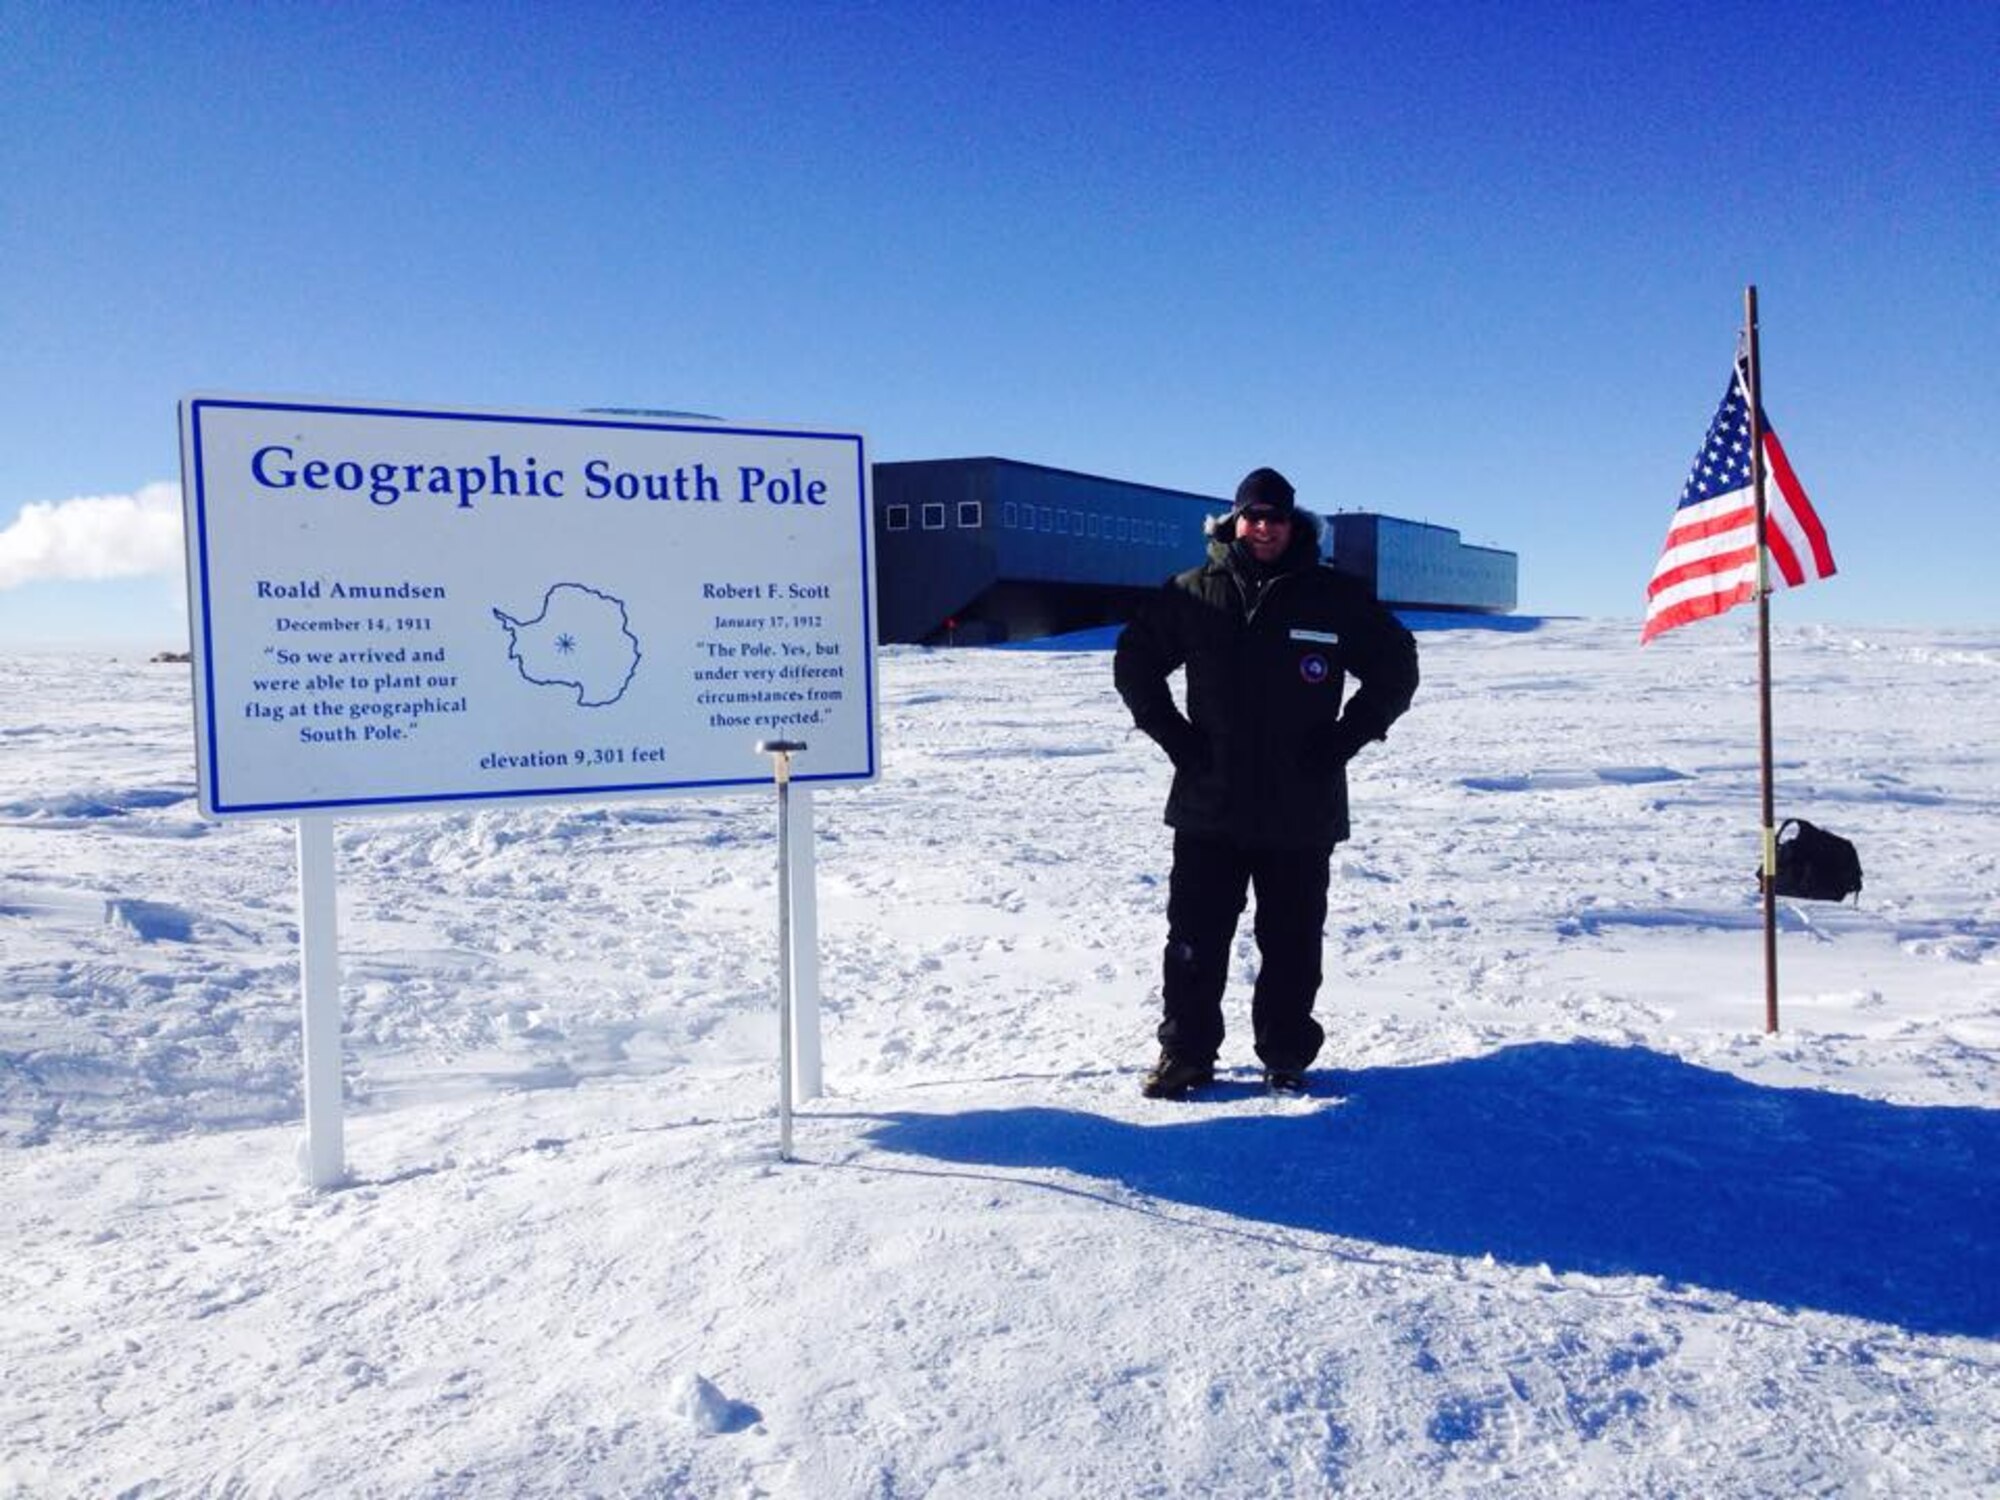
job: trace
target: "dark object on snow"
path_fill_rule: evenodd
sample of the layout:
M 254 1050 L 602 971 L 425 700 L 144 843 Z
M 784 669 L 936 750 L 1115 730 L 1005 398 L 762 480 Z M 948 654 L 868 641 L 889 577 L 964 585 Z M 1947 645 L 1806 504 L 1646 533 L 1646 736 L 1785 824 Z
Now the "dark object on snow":
M 1195 1089 L 1208 1087 L 1214 1080 L 1213 1064 L 1176 1058 L 1171 1052 L 1163 1050 L 1158 1061 L 1142 1082 L 1142 1093 L 1146 1098 L 1163 1099 L 1181 1099 Z
M 1773 886 L 1775 894 L 1808 899 L 1839 901 L 1862 890 L 1862 872 L 1855 844 L 1802 819 L 1788 819 L 1779 827 L 1776 851 L 1776 871 Z M 1786 830 L 1796 830 L 1790 839 L 1785 838 Z

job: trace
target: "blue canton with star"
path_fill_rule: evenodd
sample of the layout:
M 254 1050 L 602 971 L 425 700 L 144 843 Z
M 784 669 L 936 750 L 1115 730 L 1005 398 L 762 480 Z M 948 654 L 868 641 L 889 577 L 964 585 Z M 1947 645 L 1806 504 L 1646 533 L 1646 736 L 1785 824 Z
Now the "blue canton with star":
M 1679 505 L 1683 508 L 1751 486 L 1749 410 L 1738 381 L 1732 376 L 1727 391 L 1685 485 Z

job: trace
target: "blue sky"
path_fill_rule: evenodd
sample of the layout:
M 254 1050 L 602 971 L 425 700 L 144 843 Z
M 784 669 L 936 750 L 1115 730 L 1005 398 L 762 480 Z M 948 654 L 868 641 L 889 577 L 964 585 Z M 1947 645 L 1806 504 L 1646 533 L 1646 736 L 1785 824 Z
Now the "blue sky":
M 1722 392 L 1748 282 L 1760 286 L 1766 405 L 1831 532 L 1842 575 L 1778 599 L 1781 623 L 1989 625 L 2000 451 L 2000 7 L 1984 5 L 1367 5 L 726 4 L 0 4 L 0 641 L 181 642 L 182 580 L 165 518 L 179 469 L 175 402 L 196 389 L 525 408 L 656 406 L 863 431 L 877 460 L 992 454 L 1217 494 L 1260 463 L 1287 471 L 1307 505 L 1374 509 L 1458 527 L 1468 540 L 1519 551 L 1524 610 L 1634 618 L 1678 492 Z

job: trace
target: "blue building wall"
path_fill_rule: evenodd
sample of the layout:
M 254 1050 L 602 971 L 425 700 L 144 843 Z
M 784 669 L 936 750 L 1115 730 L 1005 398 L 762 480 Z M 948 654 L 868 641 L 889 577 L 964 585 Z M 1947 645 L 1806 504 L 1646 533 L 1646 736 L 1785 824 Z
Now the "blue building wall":
M 1465 545 L 1455 529 L 1369 513 L 1339 513 L 1326 519 L 1324 551 L 1333 566 L 1370 582 L 1378 598 L 1406 607 L 1506 613 L 1518 606 L 1518 557 L 1510 551 Z
M 1144 592 L 1204 557 L 1207 520 L 1228 511 L 1228 500 L 989 457 L 875 464 L 873 470 L 879 637 L 885 642 L 977 642 L 1026 639 L 1122 621 Z M 1365 579 L 1391 604 L 1501 612 L 1515 607 L 1515 559 L 1512 553 L 1463 546 L 1453 530 L 1369 514 L 1327 516 L 1325 549 L 1336 565 Z

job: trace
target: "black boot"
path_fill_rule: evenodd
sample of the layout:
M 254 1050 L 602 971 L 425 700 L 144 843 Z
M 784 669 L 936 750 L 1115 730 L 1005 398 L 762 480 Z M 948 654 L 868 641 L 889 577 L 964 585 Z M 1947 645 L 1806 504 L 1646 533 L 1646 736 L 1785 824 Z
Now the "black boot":
M 1213 1063 L 1179 1059 L 1169 1052 L 1163 1050 L 1157 1062 L 1143 1080 L 1142 1093 L 1146 1098 L 1177 1099 L 1185 1097 L 1190 1091 L 1211 1084 L 1214 1078 Z

